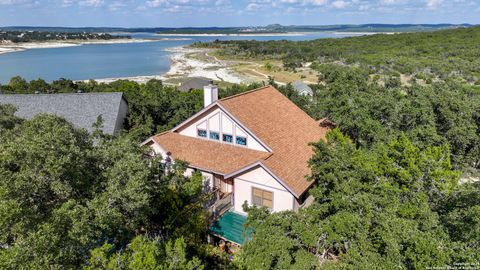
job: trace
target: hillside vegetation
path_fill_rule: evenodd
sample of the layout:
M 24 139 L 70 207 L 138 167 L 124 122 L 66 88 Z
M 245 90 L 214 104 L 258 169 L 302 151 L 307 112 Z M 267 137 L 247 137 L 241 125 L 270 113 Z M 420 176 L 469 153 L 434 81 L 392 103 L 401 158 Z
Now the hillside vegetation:
M 105 33 L 98 33 L 76 32 L 59 32 L 37 31 L 11 31 L 7 30 L 1 31 L 0 29 L 0 44 L 3 42 L 8 42 L 19 43 L 24 42 L 53 41 L 76 40 L 102 40 L 123 39 L 127 39 L 132 38 L 129 36 L 123 36 L 113 35 Z
M 357 65 L 367 70 L 372 74 L 384 74 L 398 77 L 402 74 L 416 75 L 416 78 L 436 80 L 434 79 L 460 78 L 471 83 L 480 83 L 480 27 L 443 30 L 434 32 L 406 33 L 389 35 L 384 34 L 336 39 L 321 39 L 309 41 L 216 41 L 212 43 L 197 43 L 193 46 L 220 48 L 219 54 L 228 58 L 255 59 L 279 59 L 283 61 L 284 68 L 293 70 L 302 66 L 308 62 L 314 62 L 313 68 L 317 65 L 324 63 L 334 63 L 346 65 Z

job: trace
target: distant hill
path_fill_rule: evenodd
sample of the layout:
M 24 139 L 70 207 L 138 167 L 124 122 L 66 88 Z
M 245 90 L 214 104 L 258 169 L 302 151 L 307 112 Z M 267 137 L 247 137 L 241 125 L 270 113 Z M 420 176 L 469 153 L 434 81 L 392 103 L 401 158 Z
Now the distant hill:
M 474 26 L 469 24 L 373 24 L 351 25 L 292 25 L 286 26 L 278 24 L 271 24 L 273 25 L 261 26 L 229 27 L 186 27 L 176 28 L 172 27 L 132 28 L 110 27 L 48 27 L 26 26 L 16 26 L 0 27 L 0 30 L 21 31 L 36 31 L 59 32 L 76 32 L 99 33 L 125 32 L 129 33 L 144 32 L 151 33 L 174 34 L 235 34 L 258 33 L 276 33 L 299 32 L 314 32 L 325 31 L 348 32 L 407 32 L 430 31 L 455 28 L 468 27 Z

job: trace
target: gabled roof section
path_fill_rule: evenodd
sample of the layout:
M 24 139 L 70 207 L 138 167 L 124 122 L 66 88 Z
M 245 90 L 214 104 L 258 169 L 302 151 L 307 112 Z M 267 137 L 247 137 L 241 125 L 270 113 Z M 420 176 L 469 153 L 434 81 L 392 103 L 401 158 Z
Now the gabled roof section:
M 258 161 L 266 158 L 271 155 L 270 153 L 248 149 L 243 147 L 237 147 L 227 144 L 223 144 L 204 139 L 190 137 L 181 135 L 177 133 L 169 131 L 152 137 L 155 142 L 162 146 L 165 151 L 171 152 L 173 158 L 183 160 L 188 162 L 190 166 L 207 171 L 223 175 L 236 171 Z
M 220 101 L 217 101 L 204 108 L 189 118 L 172 129 L 172 132 L 179 132 L 184 128 L 188 126 L 191 123 L 202 117 L 207 114 L 211 111 L 217 108 L 221 109 L 224 113 L 228 115 L 234 122 L 242 128 L 251 136 L 256 139 L 258 143 L 264 147 L 267 151 L 271 152 L 271 148 L 264 142 L 259 138 L 247 127 L 237 119 L 228 111 L 218 102 Z
M 320 127 L 318 123 L 286 97 L 272 86 L 264 87 L 219 100 L 219 104 L 232 114 L 233 116 L 241 122 L 272 149 L 272 155 L 261 161 L 268 168 L 277 176 L 282 179 L 284 183 L 290 187 L 297 197 L 304 193 L 312 183 L 304 178 L 311 173 L 308 165 L 308 161 L 313 154 L 313 150 L 309 143 L 318 141 L 325 138 L 328 128 Z
M 121 123 L 126 115 L 126 103 L 123 113 L 121 109 L 123 97 L 121 92 L 114 92 L 112 93 L 76 93 L 54 94 L 0 94 L 0 104 L 13 104 L 17 109 L 16 115 L 22 118 L 29 119 L 40 113 L 44 113 L 53 114 L 58 116 L 64 118 L 78 128 L 83 128 L 90 132 L 93 131 L 92 125 L 96 122 L 98 116 L 101 115 L 103 119 L 103 131 L 108 134 L 115 134 L 117 123 Z

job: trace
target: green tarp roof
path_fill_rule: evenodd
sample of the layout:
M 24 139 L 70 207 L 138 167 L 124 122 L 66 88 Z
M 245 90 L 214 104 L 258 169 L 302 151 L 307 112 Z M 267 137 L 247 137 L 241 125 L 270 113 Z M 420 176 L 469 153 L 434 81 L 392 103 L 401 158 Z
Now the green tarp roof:
M 230 241 L 241 245 L 245 243 L 245 241 L 250 235 L 250 229 L 244 235 L 244 229 L 243 225 L 246 221 L 247 217 L 237 213 L 230 211 L 228 211 L 217 220 L 213 222 L 209 230 L 211 234 L 217 235 L 225 239 Z

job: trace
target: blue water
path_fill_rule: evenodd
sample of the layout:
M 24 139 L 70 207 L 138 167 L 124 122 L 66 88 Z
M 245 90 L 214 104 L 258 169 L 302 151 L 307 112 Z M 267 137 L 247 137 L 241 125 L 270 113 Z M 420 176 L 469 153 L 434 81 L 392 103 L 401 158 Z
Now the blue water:
M 154 39 L 169 38 L 186 38 L 190 40 L 173 40 L 153 42 L 120 44 L 93 44 L 74 47 L 39 49 L 32 49 L 24 51 L 4 54 L 0 54 L 0 83 L 7 83 L 10 78 L 18 75 L 28 80 L 40 78 L 50 82 L 62 78 L 77 80 L 139 76 L 159 75 L 168 71 L 170 67 L 170 53 L 166 49 L 174 47 L 187 45 L 197 41 L 230 40 L 308 40 L 322 38 L 328 38 L 345 37 L 345 35 L 338 36 L 333 33 L 324 32 L 307 34 L 299 36 L 209 36 L 205 37 L 189 36 L 157 36 L 146 33 L 133 34 L 133 37 Z

